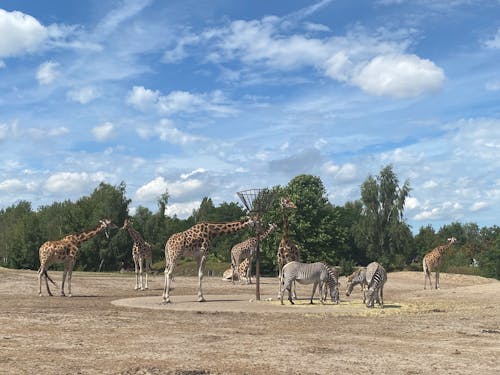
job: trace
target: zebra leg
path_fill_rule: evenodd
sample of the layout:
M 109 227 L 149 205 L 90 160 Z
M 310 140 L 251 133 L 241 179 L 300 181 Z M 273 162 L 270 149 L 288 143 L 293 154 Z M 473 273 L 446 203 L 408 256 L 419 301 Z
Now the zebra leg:
M 380 308 L 384 308 L 383 295 L 383 285 L 382 285 L 379 290 L 380 297 L 379 301 L 379 305 L 382 307 Z
M 313 304 L 313 299 L 318 283 L 319 282 L 315 282 L 313 283 L 313 287 L 312 294 L 310 300 L 310 304 Z M 321 286 L 320 288 L 320 302 L 321 300 Z

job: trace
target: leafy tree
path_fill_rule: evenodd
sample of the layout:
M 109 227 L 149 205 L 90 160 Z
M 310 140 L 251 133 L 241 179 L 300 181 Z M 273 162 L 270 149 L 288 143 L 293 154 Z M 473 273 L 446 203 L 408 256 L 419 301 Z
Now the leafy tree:
M 367 257 L 383 264 L 389 269 L 402 266 L 410 255 L 413 247 L 411 231 L 404 218 L 404 205 L 410 191 L 409 181 L 406 181 L 400 188 L 398 178 L 389 165 L 382 169 L 377 177 L 369 176 L 361 186 L 361 199 L 363 206 L 363 213 L 355 228 L 355 239 L 358 246 L 366 249 Z

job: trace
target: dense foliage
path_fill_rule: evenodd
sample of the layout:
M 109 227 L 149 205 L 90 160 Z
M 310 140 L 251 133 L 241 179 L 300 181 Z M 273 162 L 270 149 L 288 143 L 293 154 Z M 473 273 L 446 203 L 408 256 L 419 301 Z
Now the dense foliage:
M 274 221 L 279 228 L 261 243 L 261 273 L 276 274 L 276 252 L 281 236 L 282 211 L 279 205 L 279 197 L 286 196 L 293 200 L 298 208 L 286 210 L 289 223 L 289 238 L 299 246 L 302 260 L 306 262 L 323 261 L 333 265 L 340 265 L 345 273 L 349 272 L 357 265 L 364 265 L 376 259 L 389 270 L 406 269 L 420 270 L 423 255 L 453 235 L 459 241 L 444 259 L 443 271 L 471 273 L 500 279 L 500 228 L 496 226 L 480 228 L 474 223 L 452 223 L 437 230 L 430 226 L 422 227 L 414 236 L 404 218 L 404 204 L 411 191 L 408 181 L 401 186 L 390 165 L 383 168 L 378 176 L 369 176 L 362 185 L 360 200 L 346 203 L 342 206 L 334 206 L 328 201 L 324 185 L 318 177 L 307 175 L 296 176 L 285 186 L 275 186 L 271 190 L 275 199 L 262 219 L 264 226 Z M 126 197 L 126 187 L 124 183 L 117 186 L 101 183 L 90 196 L 85 196 L 74 202 L 69 201 L 59 202 L 33 210 L 30 202 L 22 201 L 0 211 L 0 264 L 7 267 L 37 269 L 39 265 L 38 249 L 43 242 L 95 227 L 100 219 L 109 218 L 120 227 L 129 215 L 130 200 Z M 164 258 L 164 245 L 169 236 L 186 229 L 201 221 L 226 222 L 243 218 L 247 214 L 240 203 L 225 202 L 217 206 L 207 196 L 189 218 L 183 219 L 166 215 L 169 196 L 166 192 L 158 198 L 158 211 L 154 212 L 144 207 L 138 207 L 132 217 L 134 226 L 152 246 L 154 260 L 160 269 Z M 112 271 L 132 267 L 131 251 L 132 241 L 126 231 L 115 229 L 109 239 L 100 234 L 82 245 L 76 268 L 80 270 L 101 270 Z M 218 238 L 213 242 L 209 261 L 213 263 L 229 262 L 231 246 L 255 234 L 250 229 Z

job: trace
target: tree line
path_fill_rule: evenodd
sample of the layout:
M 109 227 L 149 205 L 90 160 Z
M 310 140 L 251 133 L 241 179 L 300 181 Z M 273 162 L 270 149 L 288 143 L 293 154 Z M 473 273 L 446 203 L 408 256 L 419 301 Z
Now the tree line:
M 469 273 L 500 279 L 500 226 L 480 227 L 474 223 L 451 223 L 436 230 L 430 225 L 422 227 L 414 236 L 404 216 L 404 204 L 411 191 L 409 182 L 400 183 L 390 164 L 381 170 L 377 176 L 369 176 L 361 186 L 360 199 L 337 206 L 331 204 L 326 197 L 326 190 L 320 178 L 312 175 L 298 175 L 285 186 L 275 186 L 271 190 L 275 198 L 262 219 L 263 225 L 273 222 L 279 226 L 261 245 L 261 273 L 269 275 L 277 274 L 276 254 L 281 235 L 281 210 L 278 197 L 288 196 L 298 208 L 287 210 L 289 236 L 300 248 L 302 262 L 322 261 L 340 266 L 344 273 L 349 273 L 357 266 L 376 260 L 389 271 L 406 269 L 421 270 L 421 261 L 424 254 L 453 236 L 459 241 L 444 259 L 443 271 Z M 227 222 L 243 218 L 247 213 L 241 204 L 234 202 L 223 202 L 216 207 L 210 197 L 205 197 L 198 208 L 186 219 L 165 215 L 169 197 L 168 190 L 158 198 L 158 210 L 154 212 L 140 205 L 132 216 L 128 214 L 131 200 L 126 197 L 126 186 L 123 182 L 116 187 L 102 182 L 89 196 L 85 196 L 74 202 L 68 200 L 33 209 L 30 202 L 22 201 L 0 211 L 0 265 L 12 268 L 38 269 L 39 265 L 38 249 L 45 241 L 59 239 L 68 234 L 79 232 L 96 226 L 101 218 L 109 218 L 120 227 L 128 216 L 133 219 L 133 225 L 152 246 L 154 265 L 161 272 L 164 267 L 164 246 L 170 235 L 184 230 L 201 221 Z M 75 269 L 87 271 L 114 271 L 124 268 L 131 268 L 133 264 L 131 254 L 132 241 L 126 231 L 114 230 L 109 238 L 99 235 L 82 244 Z M 230 262 L 230 250 L 232 246 L 256 234 L 250 229 L 220 237 L 213 240 L 209 261 L 225 263 Z

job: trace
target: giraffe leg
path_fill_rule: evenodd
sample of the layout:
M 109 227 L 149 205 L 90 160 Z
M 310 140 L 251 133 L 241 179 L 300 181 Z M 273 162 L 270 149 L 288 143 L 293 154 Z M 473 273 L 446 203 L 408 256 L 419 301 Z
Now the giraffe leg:
M 64 268 L 62 280 L 62 282 L 60 296 L 63 297 L 65 296 L 64 289 L 65 281 L 67 276 L 68 270 L 67 265 L 65 265 Z M 68 280 L 68 285 L 69 283 L 69 278 Z
M 70 265 L 69 268 L 67 278 L 68 276 L 68 297 L 72 297 L 72 291 L 71 287 L 72 283 L 72 273 L 74 265 L 74 263 Z
M 134 290 L 138 290 L 139 288 L 139 269 L 138 260 L 135 256 L 134 258 L 135 274 L 136 278 L 136 282 Z
M 252 284 L 251 277 L 251 269 L 253 258 L 254 257 L 250 257 L 249 259 L 248 257 L 248 266 L 246 274 L 247 284 Z
M 43 269 L 41 265 L 38 271 L 39 287 L 39 295 L 41 298 L 42 294 L 42 285 Z
M 146 267 L 145 274 L 145 284 L 144 289 L 148 290 L 148 273 L 152 272 L 151 271 L 151 260 L 150 258 L 146 258 L 145 263 L 145 269 Z
M 144 291 L 144 282 L 143 267 L 144 259 L 139 258 L 139 265 L 140 283 L 140 290 L 143 291 Z
M 172 260 L 167 260 L 165 269 L 164 274 L 165 272 L 165 278 L 163 296 L 163 304 L 167 304 L 171 302 L 169 294 L 170 292 L 170 286 L 174 269 L 175 259 L 170 259 Z
M 203 295 L 202 288 L 203 271 L 206 258 L 206 256 L 204 255 L 202 255 L 199 260 L 198 267 L 199 288 L 198 295 L 198 302 L 204 302 L 206 301 Z M 203 249 L 202 252 L 204 252 Z
M 438 269 L 435 273 L 435 289 L 439 289 L 439 279 L 440 275 Z
M 278 269 L 279 285 L 279 289 L 278 298 L 280 297 L 281 291 L 281 285 L 283 281 L 282 272 L 283 265 L 281 261 L 279 259 L 278 262 Z

